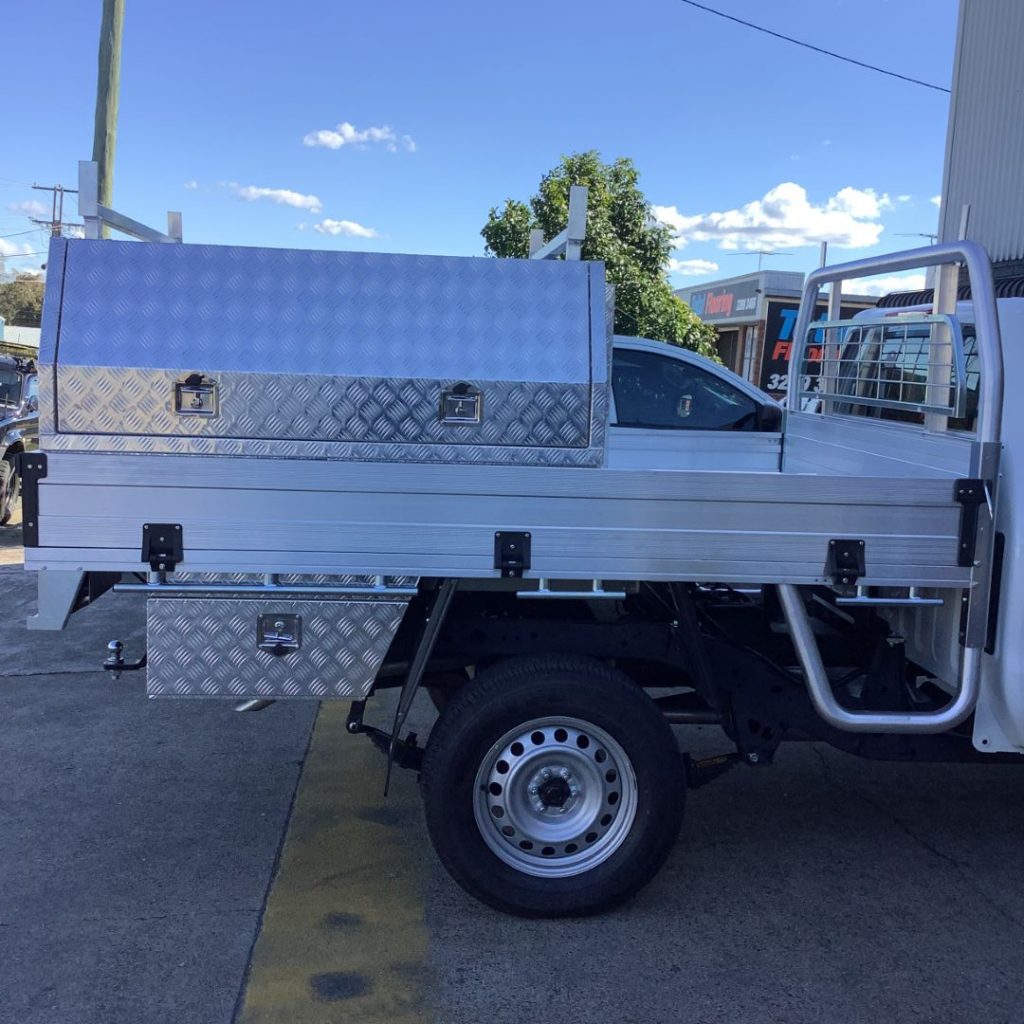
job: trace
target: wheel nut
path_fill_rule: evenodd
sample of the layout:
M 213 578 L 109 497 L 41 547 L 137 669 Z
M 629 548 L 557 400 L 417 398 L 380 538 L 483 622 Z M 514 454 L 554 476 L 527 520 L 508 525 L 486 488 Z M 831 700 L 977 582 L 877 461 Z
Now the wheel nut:
M 547 768 L 544 768 L 541 774 L 543 779 L 547 780 L 551 777 L 552 773 L 551 769 Z
M 570 796 L 575 797 L 579 795 L 579 787 L 575 785 L 570 785 Z
M 539 787 L 535 784 L 531 784 L 528 788 L 529 795 L 536 795 L 539 791 Z
M 564 780 L 568 779 L 570 775 L 569 769 L 562 767 L 559 772 L 560 777 Z

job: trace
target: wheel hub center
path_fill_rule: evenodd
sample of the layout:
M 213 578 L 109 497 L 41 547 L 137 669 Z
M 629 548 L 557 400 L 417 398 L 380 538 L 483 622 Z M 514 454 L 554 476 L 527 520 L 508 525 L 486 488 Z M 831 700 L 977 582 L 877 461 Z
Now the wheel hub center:
M 543 782 L 539 787 L 538 795 L 544 807 L 563 807 L 571 796 L 569 783 L 558 775 Z
M 535 812 L 542 814 L 548 813 L 565 814 L 575 805 L 581 792 L 581 785 L 569 767 L 563 764 L 549 764 L 534 773 L 527 786 L 530 801 Z

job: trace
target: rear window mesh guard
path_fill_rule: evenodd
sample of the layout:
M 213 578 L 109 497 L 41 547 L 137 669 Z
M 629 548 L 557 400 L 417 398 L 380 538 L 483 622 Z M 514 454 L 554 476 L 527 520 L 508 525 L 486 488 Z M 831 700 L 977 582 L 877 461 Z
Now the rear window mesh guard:
M 936 414 L 956 418 L 964 417 L 967 406 L 968 378 L 963 332 L 957 318 L 946 314 L 916 314 L 863 320 L 819 321 L 809 325 L 798 372 L 800 410 L 807 412 L 855 413 L 857 406 L 920 414 Z

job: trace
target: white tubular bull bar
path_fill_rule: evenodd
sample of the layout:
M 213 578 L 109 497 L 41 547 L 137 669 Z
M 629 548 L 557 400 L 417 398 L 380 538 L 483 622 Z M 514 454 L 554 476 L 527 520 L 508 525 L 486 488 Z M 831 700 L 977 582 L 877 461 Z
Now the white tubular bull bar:
M 978 418 L 977 423 L 978 471 L 988 489 L 980 514 L 974 568 L 970 590 L 963 596 L 968 608 L 958 690 L 953 700 L 936 712 L 892 712 L 852 711 L 842 706 L 834 696 L 798 586 L 778 583 L 777 591 L 812 702 L 824 721 L 842 731 L 874 733 L 940 733 L 957 726 L 973 712 L 979 695 L 985 621 L 987 617 L 994 535 L 996 466 L 1001 433 L 1003 390 L 1003 359 L 997 309 L 989 259 L 984 249 L 975 242 L 958 241 L 881 257 L 867 259 L 816 270 L 807 276 L 795 330 L 787 408 L 790 414 L 800 412 L 800 389 L 795 378 L 803 364 L 810 328 L 821 288 L 828 283 L 840 288 L 845 280 L 926 267 L 963 263 L 968 267 L 980 365 Z

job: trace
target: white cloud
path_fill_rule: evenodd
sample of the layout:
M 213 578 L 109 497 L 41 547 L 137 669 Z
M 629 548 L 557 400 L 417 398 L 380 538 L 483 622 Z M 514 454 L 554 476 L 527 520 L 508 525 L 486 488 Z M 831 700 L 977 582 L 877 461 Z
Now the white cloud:
M 896 197 L 896 201 L 900 203 L 906 203 L 911 201 L 912 197 L 910 194 L 901 194 Z
M 313 213 L 318 213 L 322 211 L 323 205 L 319 197 L 311 194 L 303 194 L 292 190 L 251 186 L 242 186 L 237 183 L 232 182 L 229 186 L 239 197 L 247 201 L 256 201 L 262 199 L 267 199 L 276 204 L 307 210 Z
M 22 256 L 35 252 L 38 247 L 27 243 L 15 243 L 4 238 L 0 238 L 0 258 L 8 258 Z
M 692 215 L 682 215 L 675 206 L 653 206 L 656 218 L 674 229 L 676 246 L 681 248 L 691 241 L 716 241 L 723 250 L 745 249 L 751 251 L 766 247 L 790 247 L 816 245 L 825 240 L 839 248 L 860 248 L 877 244 L 883 228 L 879 220 L 881 212 L 893 206 L 890 197 L 870 189 L 862 190 L 848 186 L 841 189 L 819 206 L 809 201 L 805 187 L 792 182 L 784 182 L 774 187 L 761 198 L 736 209 Z
M 719 264 L 713 261 L 699 258 L 684 260 L 669 259 L 668 272 L 688 276 L 700 276 L 719 271 Z
M 313 229 L 319 233 L 335 236 L 344 236 L 366 238 L 373 238 L 378 237 L 378 233 L 375 229 L 364 226 L 349 220 L 335 220 L 328 218 L 313 225 Z
M 12 212 L 17 213 L 21 213 L 30 217 L 41 217 L 47 212 L 47 208 L 40 202 L 36 200 L 26 200 L 26 201 L 7 203 L 7 209 Z
M 388 126 L 371 126 L 361 130 L 349 122 L 341 122 L 333 129 L 322 129 L 308 133 L 303 138 L 303 144 L 308 147 L 325 148 L 337 150 L 347 146 L 363 149 L 372 144 L 384 144 L 388 151 L 396 152 L 400 145 L 410 152 L 416 152 L 416 142 L 408 135 L 403 135 L 400 140 L 393 130 Z
M 874 220 L 880 216 L 881 211 L 892 208 L 892 201 L 886 193 L 880 196 L 872 189 L 861 190 L 848 186 L 842 189 L 829 199 L 826 205 L 826 210 L 847 213 L 853 218 Z
M 187 190 L 193 191 L 199 189 L 199 182 L 195 179 L 189 179 L 183 183 L 183 187 Z
M 937 207 L 941 206 L 941 195 L 936 195 L 931 197 L 929 201 Z
M 847 281 L 843 287 L 846 293 L 879 296 L 898 291 L 918 291 L 926 288 L 926 276 L 922 273 L 912 273 L 903 275 L 893 275 L 868 279 Z

